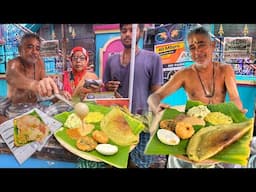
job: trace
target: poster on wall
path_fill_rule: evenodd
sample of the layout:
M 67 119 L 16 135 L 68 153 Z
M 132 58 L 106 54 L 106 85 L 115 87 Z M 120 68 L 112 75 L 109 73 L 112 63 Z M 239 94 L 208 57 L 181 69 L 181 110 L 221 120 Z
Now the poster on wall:
M 158 53 L 162 59 L 163 69 L 164 82 L 167 82 L 175 72 L 183 68 L 184 66 L 184 62 L 185 45 L 183 41 L 178 42 L 170 43 L 155 45 L 154 49 L 156 53 Z
M 41 51 L 41 56 L 44 57 L 53 57 L 57 56 L 59 48 L 59 41 L 57 40 L 49 40 L 45 41 L 42 41 L 41 48 L 40 53 Z
M 183 41 L 178 42 L 170 43 L 155 45 L 154 49 L 156 53 L 157 53 L 161 56 L 163 65 L 164 64 L 171 64 L 178 63 L 183 61 L 183 57 L 185 49 L 185 45 Z
M 184 66 L 185 51 L 184 34 L 184 28 L 182 24 L 168 24 L 159 27 L 154 30 L 156 30 L 155 34 L 154 52 L 155 52 L 159 54 L 162 60 L 163 66 L 163 70 L 164 82 L 168 81 L 175 72 L 183 68 Z
M 226 63 L 230 63 L 233 67 L 236 74 L 241 75 L 253 75 L 255 74 L 255 70 L 254 65 L 251 60 L 252 38 L 253 37 L 225 37 L 224 40 L 224 60 Z
M 227 62 L 232 59 L 236 59 L 236 58 L 240 59 L 242 58 L 246 59 L 250 57 L 252 45 L 252 37 L 225 37 L 224 40 L 224 60 Z

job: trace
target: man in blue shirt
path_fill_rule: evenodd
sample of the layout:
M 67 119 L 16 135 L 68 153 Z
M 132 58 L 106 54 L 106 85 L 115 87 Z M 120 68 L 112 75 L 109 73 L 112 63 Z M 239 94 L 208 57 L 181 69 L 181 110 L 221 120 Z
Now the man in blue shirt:
M 134 68 L 133 97 L 132 95 L 132 107 L 131 112 L 134 114 L 140 114 L 142 115 L 148 112 L 148 107 L 147 100 L 148 96 L 159 88 L 160 88 L 163 83 L 163 68 L 160 56 L 153 52 L 141 49 L 138 46 L 138 42 L 143 32 L 144 24 L 139 24 L 137 28 L 136 37 L 135 59 Z M 132 34 L 132 24 L 120 24 L 121 37 L 121 41 L 124 47 L 123 51 L 117 54 L 111 55 L 107 60 L 103 76 L 103 81 L 107 90 L 117 92 L 121 97 L 128 98 L 129 94 L 129 87 L 130 65 L 131 54 Z M 140 142 L 136 147 L 130 154 L 130 162 L 129 167 L 133 167 L 146 168 L 150 167 L 154 160 L 154 156 L 144 155 L 144 150 L 147 143 L 150 137 L 150 133 L 142 132 L 140 135 Z

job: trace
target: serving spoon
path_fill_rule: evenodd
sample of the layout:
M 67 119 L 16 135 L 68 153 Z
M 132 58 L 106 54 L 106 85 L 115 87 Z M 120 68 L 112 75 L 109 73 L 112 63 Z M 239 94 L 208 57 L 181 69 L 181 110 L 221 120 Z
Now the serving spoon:
M 56 93 L 53 95 L 60 100 L 64 102 L 70 106 L 74 108 L 74 104 L 70 101 L 66 99 L 63 95 Z

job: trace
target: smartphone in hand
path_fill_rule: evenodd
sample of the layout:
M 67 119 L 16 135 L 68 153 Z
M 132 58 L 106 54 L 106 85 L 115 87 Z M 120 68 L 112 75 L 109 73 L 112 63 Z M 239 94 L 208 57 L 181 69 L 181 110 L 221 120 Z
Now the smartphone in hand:
M 91 85 L 100 86 L 102 84 L 102 80 L 98 80 L 88 79 L 87 80 L 86 79 L 83 87 L 87 88 L 87 89 L 91 88 Z

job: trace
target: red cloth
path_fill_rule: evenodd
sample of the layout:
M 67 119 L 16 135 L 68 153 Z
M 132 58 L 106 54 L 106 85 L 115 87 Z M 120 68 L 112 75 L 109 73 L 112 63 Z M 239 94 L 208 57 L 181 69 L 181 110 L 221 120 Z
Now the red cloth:
M 89 57 L 88 51 L 84 48 L 79 46 L 76 46 L 78 47 L 74 47 L 71 51 L 70 56 L 71 58 L 72 56 L 75 52 L 80 51 L 87 57 Z
M 72 88 L 70 80 L 69 73 L 68 71 L 64 71 L 63 76 L 63 90 L 69 92 L 72 96 Z
M 73 67 L 72 70 L 74 77 L 74 85 L 76 88 L 78 84 L 83 77 L 86 73 L 86 67 L 81 71 L 76 71 Z

